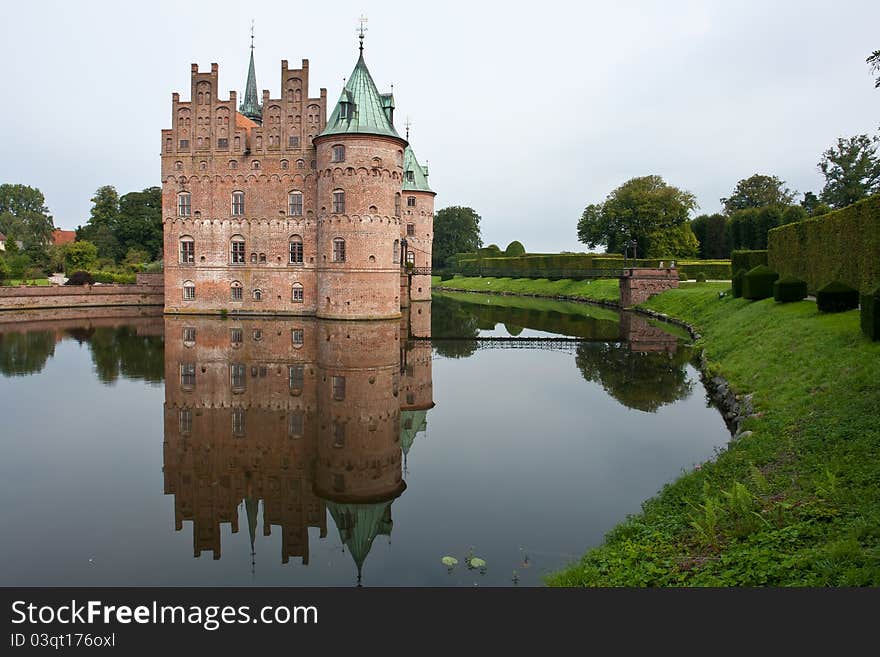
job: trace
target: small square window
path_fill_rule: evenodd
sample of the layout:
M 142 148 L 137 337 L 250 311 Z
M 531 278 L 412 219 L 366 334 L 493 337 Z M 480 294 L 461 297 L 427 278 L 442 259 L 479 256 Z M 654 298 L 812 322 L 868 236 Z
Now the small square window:
M 179 149 L 182 150 L 188 150 L 189 148 L 189 140 L 187 139 L 181 139 L 179 142 Z
M 229 145 L 229 141 L 228 138 L 219 138 L 218 141 L 218 148 L 221 149 L 228 149 Z
M 297 136 L 290 136 L 289 139 L 289 147 L 292 148 L 299 148 L 300 144 L 300 138 Z

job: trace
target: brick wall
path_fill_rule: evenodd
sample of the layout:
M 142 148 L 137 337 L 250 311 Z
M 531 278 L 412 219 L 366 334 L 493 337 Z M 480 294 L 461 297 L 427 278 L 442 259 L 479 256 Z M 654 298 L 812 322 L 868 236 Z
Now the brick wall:
M 154 285 L 109 285 L 102 285 L 33 287 L 27 286 L 0 288 L 0 311 L 45 308 L 59 308 L 105 306 L 148 306 L 155 305 L 162 306 L 164 302 L 163 287 Z
M 624 274 L 620 279 L 620 303 L 625 308 L 637 305 L 645 301 L 652 296 L 671 288 L 677 288 L 679 285 L 678 270 L 674 268 L 632 268 L 624 270 Z

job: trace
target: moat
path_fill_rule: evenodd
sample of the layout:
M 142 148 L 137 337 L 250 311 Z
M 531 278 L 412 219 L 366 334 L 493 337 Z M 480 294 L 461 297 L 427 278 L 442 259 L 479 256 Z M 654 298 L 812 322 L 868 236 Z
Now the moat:
M 730 438 L 718 411 L 708 405 L 685 334 L 639 316 L 584 304 L 437 292 L 432 302 L 415 302 L 402 321 L 346 322 L 309 319 L 252 319 L 167 316 L 143 309 L 54 312 L 22 322 L 0 315 L 0 492 L 3 496 L 0 586 L 353 586 L 360 580 L 364 586 L 536 586 L 544 575 L 575 560 L 664 485 L 708 458 Z M 484 567 L 468 568 L 469 555 L 485 561 Z M 453 568 L 440 562 L 447 555 L 459 561 Z

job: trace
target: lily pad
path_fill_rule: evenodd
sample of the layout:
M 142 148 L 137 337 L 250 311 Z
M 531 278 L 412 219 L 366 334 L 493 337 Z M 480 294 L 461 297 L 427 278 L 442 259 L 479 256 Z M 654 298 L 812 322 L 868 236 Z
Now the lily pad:
M 486 568 L 486 561 L 478 557 L 473 557 L 469 560 L 469 564 L 471 568 Z
M 454 557 L 450 556 L 444 556 L 441 560 L 442 564 L 450 568 L 454 567 L 458 564 L 458 560 Z

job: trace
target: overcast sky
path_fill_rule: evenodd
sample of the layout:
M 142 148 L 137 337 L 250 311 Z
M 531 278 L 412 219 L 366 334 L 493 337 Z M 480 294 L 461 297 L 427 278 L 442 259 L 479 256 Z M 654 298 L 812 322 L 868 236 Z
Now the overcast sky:
M 610 190 L 633 176 L 654 174 L 697 195 L 701 213 L 717 211 L 738 180 L 757 172 L 779 175 L 798 191 L 818 191 L 823 183 L 815 163 L 838 136 L 878 132 L 880 99 L 864 59 L 880 45 L 880 1 L 718 2 L 431 2 L 226 2 L 52 2 L 33 0 L 6 5 L 0 35 L 3 93 L 0 112 L 4 158 L 0 159 L 0 181 L 40 187 L 58 226 L 69 229 L 86 222 L 95 188 L 110 183 L 122 193 L 160 184 L 160 130 L 171 126 L 171 92 L 189 97 L 190 62 L 220 65 L 220 89 L 244 91 L 251 19 L 256 22 L 257 86 L 280 96 L 280 60 L 310 59 L 312 96 L 325 86 L 332 103 L 357 59 L 356 25 L 361 12 L 369 17 L 365 56 L 381 92 L 394 86 L 398 132 L 408 115 L 412 121 L 411 143 L 423 165 L 427 159 L 438 206 L 468 205 L 481 214 L 484 242 L 504 245 L 519 238 L 530 251 L 587 250 L 576 240 L 576 223 L 585 204 L 602 201 Z

